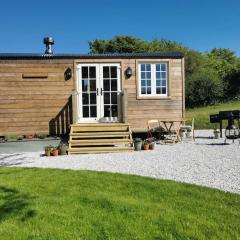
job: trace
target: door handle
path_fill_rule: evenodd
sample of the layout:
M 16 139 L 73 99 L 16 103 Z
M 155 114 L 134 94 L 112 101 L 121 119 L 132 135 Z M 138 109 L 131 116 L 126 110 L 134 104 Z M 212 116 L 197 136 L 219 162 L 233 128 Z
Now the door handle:
M 100 93 L 102 97 L 102 95 L 103 91 L 101 87 L 101 93 Z
M 96 92 L 97 96 L 99 95 L 98 88 L 97 88 Z

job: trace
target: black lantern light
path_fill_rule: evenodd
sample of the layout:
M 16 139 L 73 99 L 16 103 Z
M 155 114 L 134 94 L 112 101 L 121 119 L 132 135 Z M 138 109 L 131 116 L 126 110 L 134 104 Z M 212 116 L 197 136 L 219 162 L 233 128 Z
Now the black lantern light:
M 127 78 L 130 78 L 132 75 L 132 69 L 133 68 L 129 67 L 127 68 L 125 73 Z
M 67 68 L 65 72 L 64 73 L 64 77 L 66 81 L 70 80 L 72 76 L 72 69 L 71 68 Z
M 228 120 L 228 124 L 225 130 L 225 133 L 226 139 L 232 139 L 234 142 L 234 138 L 235 139 L 239 138 L 239 129 L 234 126 L 234 118 L 233 113 L 230 113 L 229 116 Z

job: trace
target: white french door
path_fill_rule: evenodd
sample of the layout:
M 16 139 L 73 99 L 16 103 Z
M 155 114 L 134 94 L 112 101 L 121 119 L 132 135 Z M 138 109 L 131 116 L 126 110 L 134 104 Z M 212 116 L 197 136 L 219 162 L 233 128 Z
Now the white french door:
M 120 121 L 121 115 L 121 95 L 120 72 L 120 64 L 112 64 L 78 64 L 78 77 L 77 86 L 79 98 L 78 117 L 78 122 L 116 122 Z

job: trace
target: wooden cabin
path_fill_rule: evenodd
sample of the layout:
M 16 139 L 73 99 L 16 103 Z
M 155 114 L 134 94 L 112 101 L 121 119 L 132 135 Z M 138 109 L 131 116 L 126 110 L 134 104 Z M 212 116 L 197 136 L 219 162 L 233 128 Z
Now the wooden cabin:
M 71 124 L 80 126 L 96 126 L 96 122 L 102 126 L 112 126 L 118 124 L 127 124 L 133 132 L 142 132 L 147 130 L 147 120 L 152 119 L 176 119 L 183 118 L 185 113 L 184 72 L 184 58 L 182 53 L 178 52 L 165 52 L 167 53 L 107 54 L 26 54 L 0 54 L 0 135 L 39 134 L 61 135 L 69 132 Z

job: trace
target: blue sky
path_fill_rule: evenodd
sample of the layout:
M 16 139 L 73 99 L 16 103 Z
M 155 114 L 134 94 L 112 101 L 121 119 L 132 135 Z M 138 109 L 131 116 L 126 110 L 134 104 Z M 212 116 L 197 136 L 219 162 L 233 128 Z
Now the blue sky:
M 43 36 L 53 36 L 55 40 L 54 52 L 59 53 L 86 53 L 89 51 L 88 42 L 97 38 L 102 39 L 109 39 L 117 35 L 132 35 L 143 39 L 150 40 L 154 38 L 164 38 L 180 42 L 189 47 L 202 51 L 208 51 L 215 47 L 225 47 L 233 49 L 240 57 L 240 0 L 173 0 L 169 1 L 155 0 L 84 0 L 70 0 L 66 1 L 60 0 L 38 0 L 30 0 L 12 1 L 1 1 L 0 28 L 0 52 L 43 52 L 44 48 L 42 42 Z

